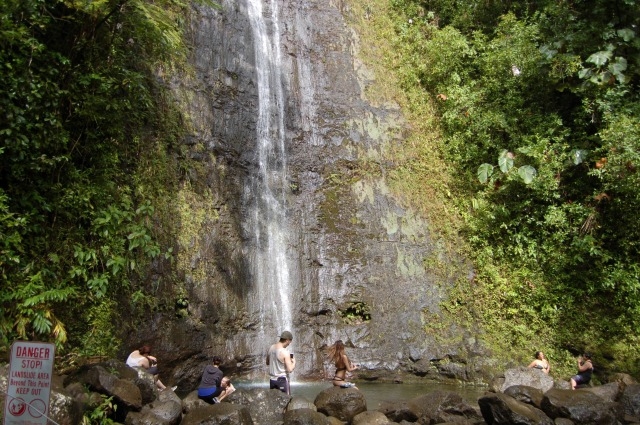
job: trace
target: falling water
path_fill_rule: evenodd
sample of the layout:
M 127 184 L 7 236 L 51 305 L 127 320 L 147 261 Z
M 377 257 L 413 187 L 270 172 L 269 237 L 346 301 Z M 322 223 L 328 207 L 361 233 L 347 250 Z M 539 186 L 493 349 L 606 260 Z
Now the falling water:
M 287 260 L 286 204 L 285 195 L 287 186 L 286 171 L 283 82 L 281 68 L 281 56 L 277 6 L 275 1 L 247 0 L 249 17 L 253 33 L 258 95 L 258 113 L 256 129 L 256 157 L 258 167 L 245 184 L 244 197 L 249 207 L 246 228 L 251 241 L 252 288 L 250 304 L 259 309 L 261 334 L 272 341 L 282 329 L 291 329 L 292 323 L 290 288 L 290 271 Z M 263 4 L 267 5 L 267 11 L 263 10 Z

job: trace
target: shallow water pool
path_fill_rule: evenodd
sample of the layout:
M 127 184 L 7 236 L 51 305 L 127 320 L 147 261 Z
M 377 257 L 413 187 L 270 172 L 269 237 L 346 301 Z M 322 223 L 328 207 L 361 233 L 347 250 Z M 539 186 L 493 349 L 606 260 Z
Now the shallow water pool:
M 363 382 L 356 382 L 358 388 L 365 396 L 368 410 L 374 410 L 378 408 L 382 402 L 389 401 L 407 401 L 417 396 L 439 390 L 456 392 L 472 406 L 476 407 L 478 398 L 483 395 L 486 390 L 485 387 L 451 385 L 438 383 L 425 383 L 415 384 L 403 383 L 399 384 L 387 383 Z M 312 402 L 320 392 L 332 386 L 330 382 L 293 382 L 291 386 L 291 396 L 300 396 Z M 268 382 L 264 382 L 234 381 L 234 385 L 237 389 L 268 388 Z

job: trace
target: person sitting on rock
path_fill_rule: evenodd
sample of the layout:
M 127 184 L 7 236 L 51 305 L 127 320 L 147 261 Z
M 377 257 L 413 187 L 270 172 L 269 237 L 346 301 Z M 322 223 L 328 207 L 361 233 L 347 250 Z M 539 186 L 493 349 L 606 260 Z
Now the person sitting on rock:
M 134 368 L 142 368 L 152 375 L 157 388 L 161 391 L 165 390 L 166 387 L 159 378 L 157 362 L 157 358 L 151 355 L 151 347 L 148 345 L 144 345 L 137 350 L 134 350 L 128 357 L 126 361 L 127 365 Z M 174 392 L 177 386 L 171 388 Z
M 529 364 L 528 368 L 533 368 L 541 370 L 543 373 L 548 374 L 550 371 L 550 365 L 548 361 L 545 357 L 543 352 L 541 351 L 537 351 L 534 357 L 535 359 Z
M 589 383 L 591 379 L 594 367 L 592 362 L 590 353 L 585 352 L 582 357 L 578 359 L 578 374 L 573 376 L 570 380 L 572 389 L 575 390 L 578 385 L 585 385 Z
M 351 382 L 347 382 L 347 372 L 351 372 L 359 367 L 351 363 L 345 352 L 345 347 L 342 340 L 337 340 L 333 345 L 327 348 L 327 353 L 330 360 L 335 363 L 336 370 L 332 382 L 334 386 L 338 386 L 342 388 L 356 388 L 355 384 Z
M 210 404 L 215 404 L 220 402 L 231 393 L 235 391 L 235 389 L 231 383 L 230 378 L 224 377 L 223 373 L 219 368 L 222 359 L 218 356 L 214 356 L 212 359 L 212 364 L 207 365 L 203 372 L 200 384 L 198 388 L 198 398 Z

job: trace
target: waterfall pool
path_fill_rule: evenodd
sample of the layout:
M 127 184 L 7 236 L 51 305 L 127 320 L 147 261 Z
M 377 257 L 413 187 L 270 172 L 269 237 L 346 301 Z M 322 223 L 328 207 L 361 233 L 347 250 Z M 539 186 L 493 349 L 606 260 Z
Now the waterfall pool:
M 378 408 L 381 403 L 388 401 L 407 401 L 420 395 L 440 390 L 445 391 L 449 391 L 457 393 L 473 407 L 477 407 L 477 399 L 484 394 L 487 388 L 478 386 L 467 386 L 437 383 L 399 383 L 401 384 L 387 383 L 363 382 L 355 382 L 359 390 L 365 395 L 368 410 L 374 410 Z M 293 382 L 291 385 L 291 394 L 294 396 L 301 396 L 312 402 L 319 393 L 324 390 L 331 387 L 331 383 L 327 381 L 321 382 Z M 234 381 L 234 386 L 238 389 L 262 388 L 268 387 L 268 382 L 244 381 Z

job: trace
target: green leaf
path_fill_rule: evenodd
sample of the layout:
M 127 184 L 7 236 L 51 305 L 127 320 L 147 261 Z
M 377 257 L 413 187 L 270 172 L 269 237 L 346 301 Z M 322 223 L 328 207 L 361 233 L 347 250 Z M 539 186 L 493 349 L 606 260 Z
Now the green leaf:
M 520 177 L 521 177 L 525 184 L 530 184 L 533 180 L 537 174 L 537 172 L 535 168 L 529 165 L 525 165 L 520 167 L 519 166 L 518 173 Z
M 578 165 L 582 163 L 585 159 L 588 153 L 588 151 L 587 150 L 579 149 L 575 149 L 571 151 L 571 158 L 574 165 Z
M 628 28 L 625 28 L 617 30 L 617 35 L 622 38 L 625 42 L 628 42 L 632 40 L 636 36 L 634 31 Z
M 513 167 L 514 163 L 514 154 L 510 152 L 507 150 L 503 150 L 500 154 L 498 159 L 498 163 L 501 171 L 504 173 L 506 173 Z
M 612 52 L 610 51 L 599 51 L 589 56 L 586 61 L 590 63 L 592 63 L 599 67 L 603 66 L 610 60 L 612 56 Z
M 480 182 L 484 184 L 488 181 L 493 172 L 493 165 L 487 163 L 483 163 L 485 164 L 480 165 L 477 172 L 477 176 Z

